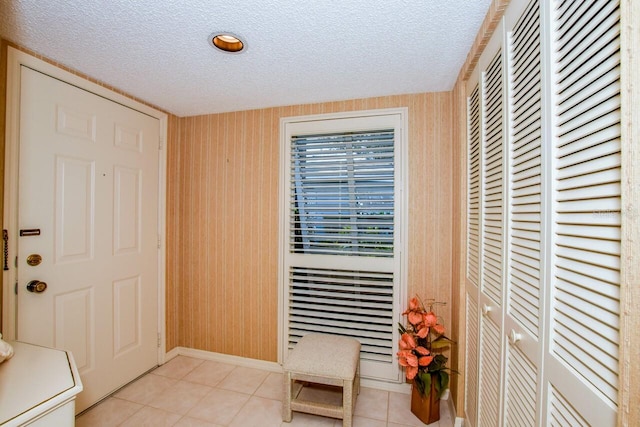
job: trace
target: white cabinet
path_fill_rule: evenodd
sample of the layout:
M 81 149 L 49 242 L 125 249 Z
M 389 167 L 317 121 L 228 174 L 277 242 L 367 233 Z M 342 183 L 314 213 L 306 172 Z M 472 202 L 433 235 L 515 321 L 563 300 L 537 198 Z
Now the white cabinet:
M 8 427 L 21 426 L 43 427 L 48 426 L 65 427 L 75 425 L 75 396 L 82 391 L 82 384 L 71 353 L 19 342 L 13 342 L 14 357 L 0 364 L 0 425 Z

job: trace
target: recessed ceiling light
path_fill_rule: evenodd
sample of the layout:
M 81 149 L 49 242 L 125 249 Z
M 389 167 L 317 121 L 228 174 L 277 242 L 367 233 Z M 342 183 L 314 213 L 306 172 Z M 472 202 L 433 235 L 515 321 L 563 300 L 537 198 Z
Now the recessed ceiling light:
M 237 35 L 227 32 L 223 32 L 219 33 L 214 33 L 210 35 L 209 39 L 209 43 L 213 46 L 225 52 L 234 53 L 238 53 L 242 51 L 246 48 L 246 44 Z

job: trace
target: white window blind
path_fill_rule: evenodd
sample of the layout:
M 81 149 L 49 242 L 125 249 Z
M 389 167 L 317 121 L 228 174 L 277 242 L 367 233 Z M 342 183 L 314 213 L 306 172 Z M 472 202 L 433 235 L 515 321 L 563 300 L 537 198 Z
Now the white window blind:
M 373 272 L 302 268 L 292 267 L 290 271 L 289 306 L 289 344 L 291 349 L 306 333 L 319 332 L 348 336 L 361 340 L 361 359 L 391 363 L 396 350 L 392 340 L 395 323 L 393 317 L 393 274 Z
M 401 231 L 403 199 L 401 189 L 404 115 L 395 111 L 390 113 L 338 118 L 292 118 L 283 128 L 284 167 L 283 172 L 283 270 L 282 275 L 284 331 L 282 344 L 285 358 L 301 337 L 309 333 L 325 333 L 357 338 L 361 343 L 361 377 L 396 382 L 400 382 L 400 369 L 395 359 L 398 322 L 401 318 L 399 307 L 403 283 L 401 265 L 402 254 Z
M 291 177 L 292 187 L 290 205 L 290 216 L 292 223 L 289 239 L 290 250 L 295 253 L 393 257 L 394 229 L 394 129 L 376 131 L 340 133 L 336 134 L 293 136 L 291 140 Z

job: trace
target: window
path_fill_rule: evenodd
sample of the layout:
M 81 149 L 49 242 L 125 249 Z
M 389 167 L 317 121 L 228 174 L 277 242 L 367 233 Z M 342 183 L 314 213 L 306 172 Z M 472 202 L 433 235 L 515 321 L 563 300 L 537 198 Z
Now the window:
M 394 236 L 394 129 L 375 131 L 351 132 L 323 135 L 291 136 L 291 170 L 293 187 L 290 202 L 290 218 L 294 223 L 290 231 L 290 250 L 295 253 L 318 254 L 334 254 L 360 256 L 393 256 Z
M 406 109 L 360 112 L 355 116 L 319 116 L 282 119 L 282 174 L 281 227 L 283 268 L 281 274 L 283 337 L 282 350 L 286 353 L 306 333 L 319 332 L 353 337 L 361 341 L 361 369 L 363 377 L 389 381 L 400 381 L 400 373 L 395 359 L 400 303 L 404 298 L 401 262 L 404 251 L 401 245 L 407 240 L 402 238 L 405 210 L 402 189 L 403 179 L 403 155 L 406 145 Z

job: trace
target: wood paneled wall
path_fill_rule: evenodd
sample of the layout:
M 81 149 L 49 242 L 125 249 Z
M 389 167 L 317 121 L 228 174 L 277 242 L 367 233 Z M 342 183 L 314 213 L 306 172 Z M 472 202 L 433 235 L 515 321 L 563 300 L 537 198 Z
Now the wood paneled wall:
M 452 208 L 452 93 L 432 93 L 395 96 L 340 102 L 284 107 L 174 119 L 169 122 L 168 155 L 167 350 L 179 346 L 270 361 L 277 360 L 278 267 L 279 121 L 281 117 L 398 107 L 409 107 L 409 293 L 450 302 L 452 294 L 452 224 L 459 216 Z M 451 309 L 449 305 L 439 311 L 447 325 L 451 325 Z

